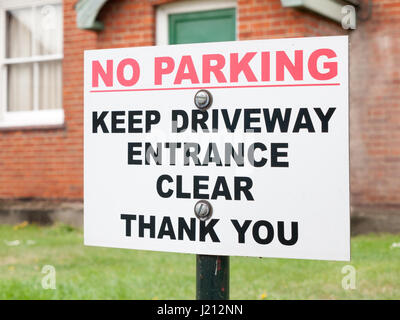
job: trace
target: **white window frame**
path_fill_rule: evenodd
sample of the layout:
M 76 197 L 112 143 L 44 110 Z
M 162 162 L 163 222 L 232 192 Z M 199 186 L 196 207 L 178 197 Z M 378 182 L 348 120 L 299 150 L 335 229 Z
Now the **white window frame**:
M 188 0 L 184 1 L 179 1 L 158 6 L 156 12 L 156 45 L 168 45 L 169 30 L 168 23 L 168 17 L 170 14 L 185 13 L 203 11 L 208 11 L 222 9 L 236 9 L 236 22 L 235 39 L 239 38 L 238 37 L 238 29 L 237 16 L 238 12 L 237 7 L 237 0 Z
M 62 126 L 64 123 L 64 112 L 63 107 L 53 110 L 38 110 L 38 87 L 37 89 L 38 79 L 34 80 L 35 87 L 33 90 L 33 111 L 7 111 L 8 94 L 7 81 L 7 65 L 11 64 L 50 61 L 63 61 L 63 39 L 62 42 L 62 54 L 57 54 L 45 55 L 16 58 L 6 58 L 6 12 L 9 10 L 55 4 L 63 5 L 62 0 L 0 0 L 0 129 L 42 127 Z M 38 68 L 38 64 L 33 63 L 33 67 Z M 38 75 L 38 70 L 34 74 Z M 63 35 L 63 29 L 61 33 Z

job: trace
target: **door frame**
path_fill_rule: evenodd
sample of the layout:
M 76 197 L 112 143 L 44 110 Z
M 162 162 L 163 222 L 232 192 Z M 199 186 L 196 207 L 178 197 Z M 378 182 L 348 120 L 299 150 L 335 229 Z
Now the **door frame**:
M 237 31 L 237 0 L 187 0 L 185 1 L 178 1 L 159 6 L 156 10 L 156 45 L 168 45 L 169 43 L 168 39 L 169 35 L 168 16 L 171 14 L 182 13 L 186 13 L 200 11 L 208 11 L 222 9 L 227 9 L 229 8 L 236 9 L 236 22 L 235 39 L 237 39 L 238 32 Z

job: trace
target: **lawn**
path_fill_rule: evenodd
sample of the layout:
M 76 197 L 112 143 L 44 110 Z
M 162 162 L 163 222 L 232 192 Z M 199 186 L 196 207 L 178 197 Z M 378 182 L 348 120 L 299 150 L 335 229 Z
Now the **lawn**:
M 41 227 L 29 225 L 13 226 L 0 225 L 0 299 L 195 299 L 195 255 L 89 247 L 83 246 L 83 234 L 81 230 L 62 225 L 50 227 Z M 231 299 L 400 299 L 400 235 L 378 234 L 370 234 L 352 238 L 352 259 L 351 263 L 341 262 L 235 257 L 231 257 Z M 348 264 L 356 268 L 356 289 L 346 291 L 342 287 L 342 268 Z M 41 283 L 44 276 L 41 272 L 44 265 L 53 265 L 56 271 L 56 290 L 43 289 Z

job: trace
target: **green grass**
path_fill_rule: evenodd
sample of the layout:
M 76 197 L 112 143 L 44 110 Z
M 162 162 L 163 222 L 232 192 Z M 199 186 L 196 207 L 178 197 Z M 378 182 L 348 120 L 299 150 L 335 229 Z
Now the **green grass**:
M 17 230 L 11 226 L 0 225 L 0 299 L 195 299 L 195 255 L 89 247 L 83 246 L 83 232 L 67 226 L 41 227 L 31 225 Z M 231 299 L 259 299 L 266 294 L 266 299 L 400 299 L 400 247 L 391 248 L 392 243 L 400 243 L 400 235 L 372 234 L 352 238 L 352 259 L 351 263 L 282 259 L 265 259 L 241 257 L 231 257 Z M 344 290 L 341 285 L 343 275 L 340 269 L 348 263 L 357 268 L 356 290 Z M 56 290 L 44 290 L 40 284 L 44 275 L 41 271 L 44 265 L 53 265 L 56 269 Z M 20 245 L 10 246 L 6 242 L 20 239 Z M 28 240 L 36 241 L 29 244 Z

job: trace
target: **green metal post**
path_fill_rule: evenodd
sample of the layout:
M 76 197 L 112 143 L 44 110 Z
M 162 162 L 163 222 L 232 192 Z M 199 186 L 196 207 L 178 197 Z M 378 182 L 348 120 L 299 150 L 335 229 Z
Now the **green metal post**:
M 197 300 L 229 300 L 229 256 L 196 255 L 196 296 Z

